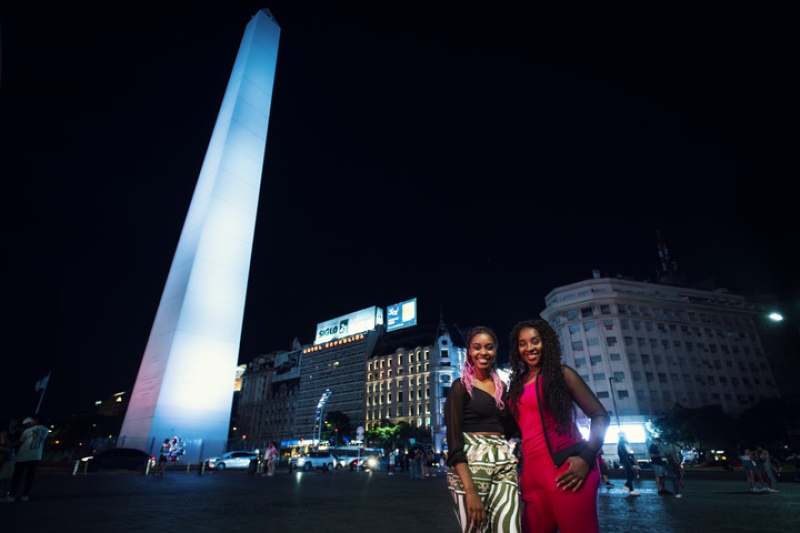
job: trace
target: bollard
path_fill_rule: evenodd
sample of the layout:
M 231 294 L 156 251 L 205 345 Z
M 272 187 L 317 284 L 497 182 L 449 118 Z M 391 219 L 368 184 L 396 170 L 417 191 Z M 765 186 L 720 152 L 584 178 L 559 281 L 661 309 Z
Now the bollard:
M 191 463 L 187 463 L 186 472 L 188 474 L 190 473 Z
M 77 461 L 76 459 L 75 465 L 73 471 L 73 475 L 77 475 L 80 463 L 80 459 L 78 459 Z
M 205 467 L 205 463 L 204 461 L 200 463 L 198 470 L 198 475 L 202 476 L 204 473 Z
M 149 475 L 151 466 L 152 460 L 148 460 L 145 468 L 143 472 L 143 473 L 145 476 Z

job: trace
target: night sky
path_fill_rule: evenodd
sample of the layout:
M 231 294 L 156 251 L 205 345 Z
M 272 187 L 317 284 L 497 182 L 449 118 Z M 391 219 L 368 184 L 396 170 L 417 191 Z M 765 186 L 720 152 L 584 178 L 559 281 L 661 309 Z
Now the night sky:
M 651 280 L 658 266 L 657 233 L 661 234 L 679 268 L 691 282 L 709 279 L 737 294 L 771 293 L 789 305 L 798 301 L 795 161 L 797 133 L 795 33 L 788 14 L 749 5 L 747 11 L 659 8 L 615 11 L 463 6 L 459 9 L 382 2 L 357 9 L 331 2 L 231 2 L 175 7 L 137 3 L 84 7 L 62 2 L 0 9 L 2 56 L 0 84 L 0 175 L 2 179 L 3 277 L 7 288 L 0 415 L 24 417 L 36 407 L 35 381 L 53 372 L 41 411 L 47 417 L 71 412 L 133 386 L 185 216 L 245 26 L 258 9 L 269 7 L 282 29 L 240 355 L 242 364 L 263 353 L 312 341 L 317 323 L 373 305 L 382 307 L 417 296 L 420 321 L 492 326 L 503 340 L 516 320 L 537 316 L 550 289 L 591 277 L 591 271 Z

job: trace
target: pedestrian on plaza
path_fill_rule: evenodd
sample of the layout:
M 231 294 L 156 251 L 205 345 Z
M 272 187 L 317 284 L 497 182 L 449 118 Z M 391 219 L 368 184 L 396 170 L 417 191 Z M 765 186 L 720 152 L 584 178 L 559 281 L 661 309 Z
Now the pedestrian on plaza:
M 760 480 L 766 487 L 766 492 L 775 493 L 779 492 L 777 479 L 775 475 L 769 453 L 763 445 L 757 445 L 755 452 L 755 460 L 757 472 Z
M 0 497 L 4 497 L 8 496 L 10 489 L 10 483 L 14 470 L 16 458 L 16 449 L 20 434 L 17 419 L 12 419 L 6 424 L 5 424 L 0 432 Z
M 672 453 L 663 453 L 662 457 L 664 461 L 663 469 L 662 486 L 665 484 L 665 480 L 669 479 L 672 485 L 673 492 L 671 493 L 664 488 L 664 494 L 666 495 L 673 494 L 678 500 L 684 496 L 680 493 L 682 485 L 680 478 L 682 473 L 680 469 L 680 464 Z
M 171 447 L 171 443 L 169 438 L 163 440 L 159 453 L 159 457 L 157 466 L 158 468 L 158 474 L 163 477 L 165 473 L 167 464 L 169 462 Z
M 421 471 L 419 463 L 418 454 L 418 448 L 412 448 L 408 453 L 408 457 L 410 478 L 414 479 L 421 478 Z
M 9 493 L 3 501 L 9 503 L 15 501 L 18 494 L 20 494 L 20 500 L 24 502 L 29 501 L 35 475 L 38 466 L 41 461 L 45 442 L 49 433 L 48 428 L 40 424 L 37 414 L 24 419 L 22 423 L 24 429 L 21 434 L 17 445 L 16 460 L 11 480 Z
M 749 447 L 740 442 L 739 458 L 748 483 L 750 492 L 757 493 L 764 492 L 763 488 L 757 486 L 756 481 L 758 477 L 754 451 Z
M 467 354 L 460 378 L 453 381 L 444 409 L 448 448 L 448 485 L 457 519 L 463 533 L 474 532 L 517 533 L 520 529 L 520 516 L 519 487 L 516 469 L 517 462 L 507 439 L 518 436 L 519 432 L 509 408 L 506 387 L 497 370 L 498 338 L 489 327 L 479 326 L 469 331 L 467 338 Z
M 682 482 L 683 472 L 680 455 L 676 453 L 669 453 L 666 457 L 667 465 L 666 467 L 669 472 L 670 470 L 675 477 L 679 488 L 684 488 L 684 483 Z
M 267 471 L 266 476 L 270 477 L 274 475 L 279 453 L 276 441 L 272 441 L 266 451 L 266 455 Z
M 422 479 L 426 479 L 429 475 L 429 466 L 428 457 L 426 452 L 423 448 L 418 448 L 417 453 L 417 459 L 419 463 L 420 469 L 420 475 Z
M 640 494 L 634 487 L 633 482 L 638 476 L 637 472 L 639 468 L 634 455 L 628 444 L 626 436 L 622 433 L 619 434 L 618 449 L 618 454 L 619 462 L 622 466 L 626 474 L 626 481 L 623 488 L 628 492 L 630 496 L 639 496 Z
M 661 449 L 661 441 L 660 437 L 655 437 L 652 441 L 649 448 L 650 461 L 659 496 L 660 495 L 670 495 L 671 493 L 665 489 L 664 484 L 665 469 L 666 463 L 664 458 L 664 454 Z
M 797 452 L 793 452 L 786 460 L 793 465 L 793 477 L 795 482 L 800 482 L 800 456 L 798 456 Z
M 603 457 L 602 449 L 598 454 L 597 458 L 599 469 L 600 467 L 601 478 L 607 488 L 613 487 L 613 484 L 609 481 L 608 474 L 608 467 Z
M 597 457 L 602 447 L 611 418 L 595 394 L 576 371 L 562 362 L 562 350 L 556 331 L 544 319 L 518 321 L 509 335 L 511 373 L 509 391 L 509 404 L 521 431 L 523 464 L 520 480 L 520 494 L 523 502 L 522 531 L 529 533 L 598 533 L 597 495 L 601 478 Z M 576 422 L 576 405 L 590 420 L 589 437 L 584 441 Z

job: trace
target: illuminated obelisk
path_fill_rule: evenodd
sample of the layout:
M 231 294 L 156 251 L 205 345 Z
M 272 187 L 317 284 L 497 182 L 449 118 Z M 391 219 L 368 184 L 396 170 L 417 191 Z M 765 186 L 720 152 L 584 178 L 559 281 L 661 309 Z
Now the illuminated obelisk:
M 280 34 L 280 28 L 268 9 L 258 12 L 247 24 L 176 250 L 132 393 L 117 445 L 136 448 L 155 453 L 164 439 L 179 436 L 186 445 L 183 461 L 193 462 L 224 451 L 228 437 L 243 318 Z

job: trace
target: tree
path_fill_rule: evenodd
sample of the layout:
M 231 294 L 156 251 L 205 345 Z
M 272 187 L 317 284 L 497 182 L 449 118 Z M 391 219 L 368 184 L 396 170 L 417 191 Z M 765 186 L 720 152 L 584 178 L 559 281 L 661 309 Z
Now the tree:
M 347 415 L 339 411 L 331 411 L 326 415 L 326 419 L 322 429 L 321 440 L 325 440 L 334 445 L 338 445 L 344 437 L 351 437 L 350 419 Z
M 667 415 L 656 420 L 655 424 L 664 443 L 674 445 L 679 448 L 688 447 L 693 447 L 699 450 L 715 449 L 734 450 L 735 437 L 733 432 L 734 420 L 722 410 L 721 405 L 712 405 L 695 408 L 686 408 L 676 403 L 672 410 Z

